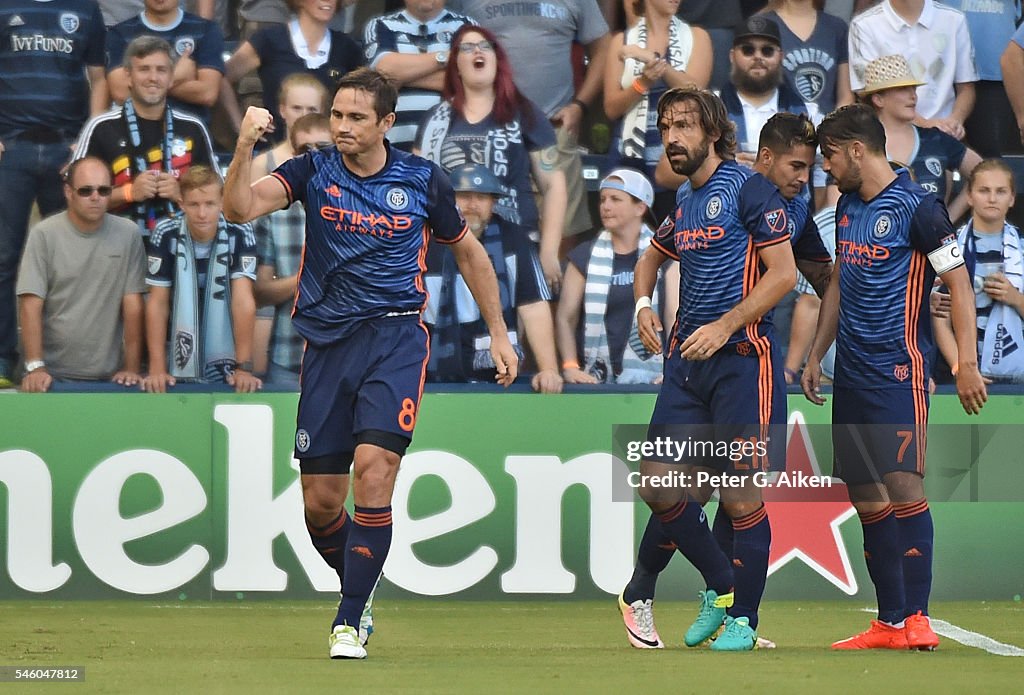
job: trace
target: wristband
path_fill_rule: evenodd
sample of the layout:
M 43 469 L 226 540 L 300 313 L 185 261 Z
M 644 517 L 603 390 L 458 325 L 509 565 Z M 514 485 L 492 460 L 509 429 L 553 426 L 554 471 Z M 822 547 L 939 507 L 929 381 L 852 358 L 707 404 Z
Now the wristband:
M 652 308 L 652 302 L 651 298 L 646 296 L 642 296 L 636 301 L 634 313 L 634 321 L 636 321 L 639 314 L 642 309 L 647 308 Z
M 584 102 L 578 98 L 574 97 L 570 103 L 577 105 L 581 110 L 583 118 L 588 114 L 588 105 Z
M 639 78 L 635 78 L 632 84 L 632 89 L 636 92 L 641 95 L 646 95 L 648 90 L 644 87 Z
M 565 360 L 562 365 L 562 370 L 577 369 L 577 371 L 580 367 L 579 362 L 575 360 Z
M 132 195 L 132 183 L 128 182 L 122 186 L 122 192 L 124 201 L 129 203 L 134 202 Z
M 246 360 L 248 361 L 237 362 L 235 368 L 236 371 L 244 371 L 252 373 L 254 368 L 253 362 L 250 360 Z

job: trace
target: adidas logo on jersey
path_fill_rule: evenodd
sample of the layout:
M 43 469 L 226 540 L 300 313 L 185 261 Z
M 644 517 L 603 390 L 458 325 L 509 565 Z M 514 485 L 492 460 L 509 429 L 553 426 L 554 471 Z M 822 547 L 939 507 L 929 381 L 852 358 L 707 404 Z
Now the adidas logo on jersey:
M 8 22 L 8 26 L 13 27 L 24 26 L 25 22 L 18 14 L 12 16 Z

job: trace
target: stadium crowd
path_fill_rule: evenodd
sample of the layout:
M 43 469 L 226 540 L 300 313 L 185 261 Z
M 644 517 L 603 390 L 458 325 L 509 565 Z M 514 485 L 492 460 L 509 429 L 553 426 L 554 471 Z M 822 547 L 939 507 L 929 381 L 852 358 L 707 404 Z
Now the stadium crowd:
M 691 85 L 719 93 L 737 130 L 737 163 L 758 167 L 761 129 L 777 113 L 801 114 L 815 124 L 836 108 L 858 100 L 872 107 L 885 128 L 888 158 L 946 202 L 966 252 L 977 296 L 979 353 L 987 379 L 1023 382 L 1024 263 L 1013 209 L 1024 133 L 1024 32 L 1019 1 L 1006 0 L 591 0 L 187 0 L 13 0 L 0 9 L 0 387 L 45 392 L 56 382 L 108 382 L 160 393 L 181 383 L 226 384 L 241 392 L 296 388 L 303 347 L 288 318 L 301 268 L 305 214 L 300 202 L 244 225 L 224 220 L 222 176 L 247 105 L 264 105 L 275 119 L 252 169 L 255 181 L 290 159 L 334 145 L 328 116 L 335 83 L 354 68 L 368 64 L 396 82 L 400 91 L 392 144 L 433 161 L 451 176 L 458 203 L 494 266 L 509 334 L 535 391 L 560 392 L 564 384 L 653 384 L 662 379 L 661 356 L 647 351 L 638 337 L 633 304 L 634 267 L 687 180 L 669 167 L 657 122 L 657 99 L 670 88 Z M 429 380 L 441 382 L 494 381 L 486 329 L 449 250 L 434 244 L 425 258 L 426 316 L 433 335 Z M 786 381 L 797 383 L 814 333 L 818 300 L 809 276 L 776 309 L 775 326 L 786 355 Z M 787 200 L 797 196 L 808 206 L 827 250 L 834 252 L 836 190 L 821 168 L 819 163 L 790 190 L 764 169 Z M 957 350 L 949 337 L 948 296 L 937 286 L 931 300 L 940 356 L 933 378 L 948 381 Z M 679 278 L 672 265 L 660 277 L 654 301 L 667 329 L 676 313 Z M 589 193 L 582 154 L 601 171 L 595 196 Z

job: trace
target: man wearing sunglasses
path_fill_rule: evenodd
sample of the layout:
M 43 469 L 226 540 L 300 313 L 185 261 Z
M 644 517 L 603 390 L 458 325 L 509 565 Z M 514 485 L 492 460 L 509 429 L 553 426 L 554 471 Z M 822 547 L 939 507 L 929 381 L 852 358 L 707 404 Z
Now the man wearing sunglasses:
M 25 371 L 20 390 L 31 392 L 47 392 L 55 380 L 111 381 L 128 387 L 139 382 L 143 328 L 143 293 L 145 289 L 145 252 L 134 223 L 106 212 L 112 191 L 109 167 L 99 158 L 89 157 L 71 163 L 62 186 L 68 209 L 43 220 L 30 231 L 17 282 Z

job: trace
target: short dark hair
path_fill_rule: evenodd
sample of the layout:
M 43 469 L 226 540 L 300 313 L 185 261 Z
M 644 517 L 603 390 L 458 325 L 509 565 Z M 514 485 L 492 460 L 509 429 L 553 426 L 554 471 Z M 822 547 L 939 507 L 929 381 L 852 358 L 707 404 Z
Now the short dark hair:
M 374 108 L 378 121 L 395 111 L 398 94 L 398 90 L 395 82 L 376 70 L 366 67 L 360 67 L 346 74 L 337 81 L 335 95 L 343 89 L 353 89 L 366 92 L 374 98 Z
M 806 114 L 795 114 L 787 112 L 779 112 L 769 118 L 760 132 L 758 150 L 766 147 L 776 153 L 785 153 L 798 146 L 809 146 L 816 149 L 818 142 L 817 134 L 813 123 Z
M 827 115 L 816 131 L 823 156 L 830 156 L 838 146 L 844 146 L 854 141 L 860 141 L 873 153 L 885 156 L 886 137 L 884 127 L 876 115 L 873 108 L 865 104 L 851 104 L 840 108 Z
M 721 135 L 714 146 L 716 154 L 722 159 L 734 159 L 736 150 L 736 129 L 729 117 L 725 106 L 721 99 L 712 92 L 694 87 L 671 88 L 663 94 L 657 104 L 658 120 L 659 124 L 666 111 L 677 104 L 687 102 L 696 105 L 700 118 L 701 127 L 706 135 L 716 131 Z
M 77 171 L 84 163 L 89 162 L 96 163 L 102 166 L 108 172 L 108 180 L 112 179 L 112 173 L 107 162 L 96 156 L 87 156 L 80 159 L 76 159 L 69 164 L 65 168 L 62 173 L 62 180 L 64 184 L 73 187 L 74 178 Z
M 144 58 L 155 53 L 161 52 L 167 54 L 173 66 L 175 62 L 175 55 L 171 46 L 166 40 L 155 36 L 147 35 L 140 35 L 133 39 L 128 45 L 125 50 L 123 62 L 123 67 L 127 70 L 131 71 L 131 60 L 134 58 Z

